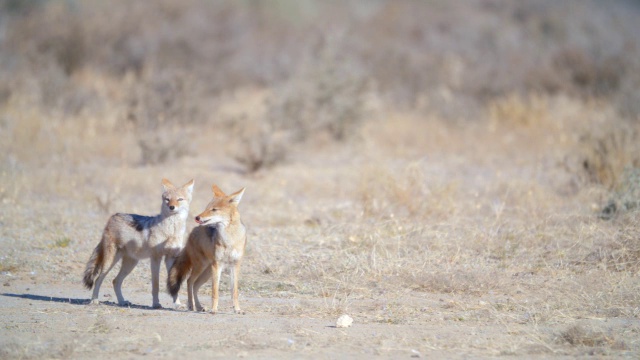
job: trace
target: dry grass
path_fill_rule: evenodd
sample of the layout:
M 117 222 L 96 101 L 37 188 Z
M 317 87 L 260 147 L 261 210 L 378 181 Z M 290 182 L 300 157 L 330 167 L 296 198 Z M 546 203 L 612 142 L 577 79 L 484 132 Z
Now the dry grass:
M 524 99 L 516 94 L 512 94 L 503 98 L 497 99 L 490 103 L 488 107 L 490 121 L 493 129 L 506 126 L 527 127 L 548 126 L 549 118 L 549 106 L 545 97 L 532 95 Z
M 367 112 L 365 101 L 367 94 L 367 84 L 363 77 L 357 75 L 358 67 L 345 65 L 329 45 L 320 52 L 319 59 L 313 59 L 300 66 L 299 73 L 294 74 L 291 80 L 273 89 L 264 101 L 264 110 L 251 114 L 244 113 L 232 119 L 236 122 L 242 121 L 243 126 L 234 125 L 242 144 L 236 151 L 235 156 L 237 161 L 244 165 L 249 172 L 254 172 L 264 168 L 269 168 L 286 160 L 287 153 L 294 151 L 297 144 L 320 138 L 327 134 L 331 140 L 346 141 L 356 137 Z
M 579 325 L 575 325 L 560 333 L 560 340 L 565 342 L 573 346 L 586 346 L 591 347 L 615 344 L 615 339 L 612 337 L 598 331 L 589 330 Z
M 8 263 L 6 259 L 1 259 L 3 260 L 0 264 L 0 272 L 7 273 L 11 273 L 20 270 L 20 266 L 17 264 Z
M 71 239 L 67 237 L 63 237 L 58 239 L 51 245 L 49 246 L 52 248 L 67 248 L 71 242 Z
M 240 134 L 238 134 L 239 142 L 237 142 L 233 151 L 235 160 L 242 164 L 249 173 L 252 173 L 262 169 L 267 169 L 286 161 L 286 156 L 292 149 L 290 135 L 283 131 L 279 131 L 273 128 L 269 123 L 247 122 L 248 126 L 244 126 Z
M 288 338 L 274 340 L 260 337 L 274 329 L 240 329 L 211 345 L 185 344 L 170 351 L 207 351 L 225 345 L 245 351 L 276 349 L 292 356 L 309 347 L 324 350 L 348 338 L 333 334 L 314 344 L 315 331 L 299 325 L 299 319 L 331 319 L 348 312 L 359 326 L 376 333 L 402 329 L 388 338 L 368 338 L 354 346 L 389 355 L 465 350 L 470 356 L 587 355 L 633 356 L 639 351 L 636 326 L 622 324 L 640 317 L 638 190 L 638 131 L 628 91 L 638 73 L 637 54 L 637 22 L 624 14 L 638 10 L 627 1 L 605 8 L 594 2 L 559 4 L 536 1 L 521 4 L 499 1 L 465 3 L 351 2 L 331 5 L 283 1 L 273 8 L 264 4 L 188 1 L 188 7 L 166 0 L 156 7 L 88 2 L 73 9 L 58 1 L 34 2 L 24 8 L 6 1 L 7 40 L 0 51 L 0 92 L 0 244 L 9 252 L 0 259 L 0 272 L 13 274 L 7 283 L 42 281 L 58 287 L 74 286 L 109 214 L 123 211 L 151 215 L 158 211 L 161 179 L 197 179 L 192 214 L 204 208 L 213 181 L 223 188 L 248 187 L 240 210 L 251 231 L 241 282 L 242 295 L 254 304 L 248 315 L 272 316 L 289 321 Z M 112 308 L 87 320 L 86 331 L 93 334 L 116 334 L 114 318 L 124 316 Z M 41 344 L 16 341 L 3 348 L 2 356 L 40 356 L 48 350 Z M 148 342 L 166 350 L 167 344 L 150 336 L 112 345 L 115 351 L 145 354 L 139 343 Z M 87 346 L 57 344 L 50 356 L 83 356 L 102 344 L 90 341 Z M 148 272 L 137 272 L 125 286 L 147 288 Z M 603 207 L 611 207 L 610 222 L 598 218 Z M 609 25 L 617 18 L 623 31 L 612 32 Z M 581 36 L 583 27 L 591 28 L 592 37 Z M 327 18 L 336 32 L 325 32 Z
M 428 189 L 421 167 L 419 163 L 412 163 L 399 172 L 374 166 L 363 169 L 360 173 L 362 177 L 358 188 L 362 209 L 362 213 L 365 218 L 374 217 L 378 218 L 408 217 L 425 216 L 428 212 L 435 211 L 440 208 L 448 205 L 438 200 L 446 200 L 449 189 Z
M 639 144 L 640 137 L 638 127 L 632 124 L 622 123 L 611 127 L 605 125 L 598 129 L 592 129 L 583 135 L 580 141 L 584 155 L 583 167 L 590 180 L 596 183 L 601 184 L 609 188 L 613 188 L 617 186 L 624 186 L 625 181 L 624 174 L 625 169 L 636 168 L 640 167 L 640 149 Z

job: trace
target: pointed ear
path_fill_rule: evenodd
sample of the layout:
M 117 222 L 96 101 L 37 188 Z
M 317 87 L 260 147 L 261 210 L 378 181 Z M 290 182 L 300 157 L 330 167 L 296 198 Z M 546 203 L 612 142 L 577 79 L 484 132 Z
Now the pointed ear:
M 212 190 L 214 194 L 214 197 L 223 197 L 227 195 L 216 185 L 214 183 L 212 186 Z
M 175 189 L 175 187 L 168 179 L 164 178 L 162 180 L 163 191 L 167 191 L 171 189 Z
M 191 179 L 189 182 L 182 186 L 182 188 L 186 189 L 189 193 L 191 193 L 193 192 L 194 184 L 194 179 Z
M 242 188 L 242 189 L 234 193 L 229 196 L 230 200 L 230 203 L 235 203 L 236 205 L 239 204 L 243 196 L 244 192 L 246 188 Z

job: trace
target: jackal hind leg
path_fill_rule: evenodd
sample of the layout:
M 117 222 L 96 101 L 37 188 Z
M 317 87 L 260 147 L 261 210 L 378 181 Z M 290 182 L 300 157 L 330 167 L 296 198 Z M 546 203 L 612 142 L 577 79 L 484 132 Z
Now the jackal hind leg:
M 211 277 L 211 267 L 207 266 L 201 274 L 199 275 L 194 284 L 194 295 L 195 309 L 198 311 L 206 311 L 206 310 L 201 304 L 199 301 L 198 296 L 198 292 L 201 286 L 207 282 Z
M 198 263 L 194 263 L 189 278 L 187 279 L 188 301 L 188 309 L 192 311 L 200 311 L 198 307 L 202 308 L 197 300 L 197 293 L 196 295 L 197 288 L 195 288 L 195 284 L 196 284 L 199 277 L 205 269 L 202 264 Z
M 107 263 L 103 264 L 104 266 L 95 282 L 94 287 L 92 294 L 91 303 L 96 305 L 99 304 L 99 291 L 102 284 L 106 276 L 111 270 L 118 262 L 122 256 L 122 251 L 116 251 L 114 255 L 110 258 L 112 259 L 110 264 Z M 110 257 L 105 256 L 108 260 Z
M 128 276 L 138 263 L 137 259 L 133 258 L 126 254 L 122 255 L 122 262 L 120 270 L 117 276 L 114 278 L 113 283 L 114 290 L 116 294 L 117 299 L 120 306 L 129 306 L 132 304 L 130 302 L 125 300 L 122 294 L 122 284 L 125 278 Z

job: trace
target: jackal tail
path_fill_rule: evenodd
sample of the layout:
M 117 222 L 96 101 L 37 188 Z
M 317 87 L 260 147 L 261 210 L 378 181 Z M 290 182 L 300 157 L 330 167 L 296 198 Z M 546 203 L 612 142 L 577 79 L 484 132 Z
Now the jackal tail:
M 184 250 L 178 257 L 171 268 L 168 275 L 167 282 L 167 289 L 171 295 L 175 297 L 178 293 L 182 283 L 187 275 L 190 271 L 192 267 L 191 260 Z
M 112 262 L 114 261 L 117 250 L 115 247 L 110 244 L 105 244 L 104 235 L 102 240 L 95 248 L 85 268 L 83 280 L 84 285 L 90 290 L 93 286 L 96 279 L 106 267 L 110 267 Z

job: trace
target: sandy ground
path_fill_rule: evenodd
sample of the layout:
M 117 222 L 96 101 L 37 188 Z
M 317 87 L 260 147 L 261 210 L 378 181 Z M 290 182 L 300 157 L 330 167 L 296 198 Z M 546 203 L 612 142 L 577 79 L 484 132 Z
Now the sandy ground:
M 1 212 L 0 358 L 203 358 L 212 357 L 281 358 L 536 358 L 588 356 L 636 358 L 640 350 L 638 310 L 638 280 L 633 270 L 615 271 L 603 261 L 587 262 L 594 249 L 605 252 L 607 243 L 617 241 L 625 223 L 597 221 L 590 202 L 600 198 L 591 191 L 573 192 L 565 173 L 553 165 L 553 154 L 540 155 L 537 148 L 513 155 L 508 146 L 493 140 L 484 143 L 482 153 L 463 145 L 478 135 L 474 129 L 452 135 L 436 123 L 430 130 L 420 129 L 433 144 L 417 146 L 410 125 L 395 136 L 404 146 L 385 145 L 385 136 L 399 125 L 373 126 L 371 138 L 336 147 L 323 145 L 291 155 L 288 161 L 258 174 L 244 174 L 230 158 L 190 155 L 170 165 L 144 166 L 100 165 L 96 163 L 32 165 L 7 161 L 2 174 L 3 206 Z M 150 215 L 159 207 L 160 179 L 165 176 L 177 183 L 197 179 L 191 214 L 196 215 L 209 200 L 211 182 L 217 182 L 226 192 L 248 187 L 240 209 L 249 229 L 249 243 L 242 270 L 240 301 L 246 315 L 232 314 L 228 286 L 224 284 L 219 315 L 172 310 L 169 294 L 162 292 L 160 299 L 164 309 L 151 310 L 149 260 L 141 261 L 122 287 L 133 307 L 117 307 L 109 274 L 101 290 L 101 306 L 87 305 L 91 292 L 81 286 L 82 271 L 110 213 L 124 211 Z M 408 198 L 400 185 L 390 192 L 384 190 L 389 184 L 403 184 L 405 169 L 420 168 L 421 179 L 409 185 Z M 355 318 L 352 328 L 335 328 L 335 320 L 344 312 Z M 210 285 L 204 286 L 200 295 L 203 304 L 210 305 Z M 417 191 L 421 183 L 428 188 L 427 196 Z M 160 279 L 167 279 L 164 267 Z M 184 288 L 179 297 L 185 302 Z
M 510 354 L 487 353 L 480 350 L 487 344 L 502 339 L 525 343 L 530 356 L 549 357 L 549 349 L 527 337 L 526 326 L 510 327 L 477 323 L 443 325 L 439 323 L 410 325 L 362 324 L 356 316 L 354 327 L 344 329 L 336 328 L 334 318 L 287 314 L 287 309 L 300 304 L 301 299 L 259 298 L 242 298 L 247 314 L 242 317 L 229 311 L 215 315 L 169 310 L 152 310 L 149 306 L 137 305 L 127 308 L 118 307 L 106 298 L 101 306 L 86 306 L 86 292 L 62 286 L 36 285 L 16 281 L 2 293 L 3 337 L 3 353 L 8 357 L 71 358 L 127 358 L 149 355 L 156 357 L 194 357 L 305 358 L 362 358 L 380 356 L 388 358 L 433 357 L 462 358 Z M 136 304 L 144 304 L 149 296 L 141 290 L 128 297 Z M 415 299 L 415 303 L 438 306 L 438 299 Z M 321 305 L 311 299 L 303 303 L 311 307 Z M 629 327 L 629 322 L 622 322 L 616 326 Z M 167 307 L 171 302 L 163 301 Z M 367 305 L 353 304 L 358 307 Z

